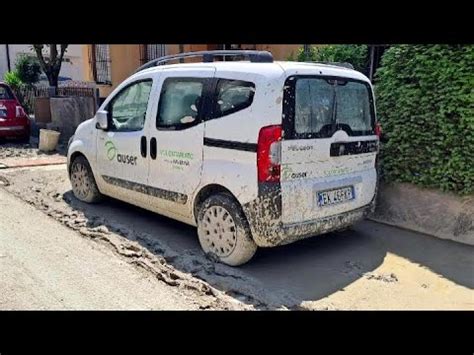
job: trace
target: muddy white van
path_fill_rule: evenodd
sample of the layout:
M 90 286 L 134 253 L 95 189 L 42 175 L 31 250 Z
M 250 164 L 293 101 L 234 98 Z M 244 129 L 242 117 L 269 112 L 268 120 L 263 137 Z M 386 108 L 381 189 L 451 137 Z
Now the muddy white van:
M 258 247 L 271 247 L 345 228 L 364 217 L 374 204 L 377 183 L 376 160 L 379 142 L 372 86 L 368 78 L 359 72 L 341 66 L 309 63 L 274 62 L 270 52 L 248 51 L 215 51 L 187 53 L 160 58 L 145 65 L 115 89 L 100 107 L 95 117 L 81 124 L 70 141 L 68 151 L 68 169 L 73 191 L 78 199 L 91 203 L 99 201 L 102 195 L 113 197 L 197 227 L 198 238 L 205 253 L 229 265 L 240 265 L 251 259 Z M 171 61 L 189 57 L 202 57 L 202 62 L 167 64 Z M 243 60 L 221 61 L 229 56 L 240 56 Z

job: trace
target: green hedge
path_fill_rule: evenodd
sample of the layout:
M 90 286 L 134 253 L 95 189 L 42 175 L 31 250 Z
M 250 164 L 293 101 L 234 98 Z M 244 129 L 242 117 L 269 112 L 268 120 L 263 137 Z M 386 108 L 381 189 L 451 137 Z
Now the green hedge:
M 333 62 L 346 62 L 352 64 L 355 70 L 357 70 L 367 75 L 368 73 L 369 56 L 368 45 L 350 45 L 330 45 L 310 46 L 307 54 L 304 50 L 304 46 L 299 48 L 296 56 L 296 60 L 302 62 L 310 61 Z M 287 60 L 295 60 L 293 54 Z
M 470 194 L 474 192 L 474 45 L 397 45 L 387 50 L 382 59 L 382 65 L 376 74 L 375 85 L 378 117 L 388 138 L 388 142 L 382 145 L 381 153 L 382 173 L 386 181 L 408 182 L 427 187 L 435 187 L 445 191 L 451 191 L 461 194 Z

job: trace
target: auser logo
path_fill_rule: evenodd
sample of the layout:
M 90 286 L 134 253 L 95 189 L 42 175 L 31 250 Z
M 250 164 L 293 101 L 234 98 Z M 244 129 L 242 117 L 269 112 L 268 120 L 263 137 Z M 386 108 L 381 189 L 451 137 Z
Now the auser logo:
M 109 140 L 105 142 L 105 146 L 107 153 L 106 151 L 107 158 L 111 161 L 115 158 L 117 153 L 117 149 L 112 141 Z
M 105 142 L 105 145 L 107 158 L 111 161 L 117 158 L 117 162 L 127 164 L 133 165 L 137 165 L 137 157 L 135 156 L 120 154 L 112 141 L 109 140 Z
M 305 178 L 309 175 L 308 174 L 307 172 L 293 172 L 292 168 L 288 166 L 284 166 L 282 170 L 282 176 L 283 180 L 298 179 Z

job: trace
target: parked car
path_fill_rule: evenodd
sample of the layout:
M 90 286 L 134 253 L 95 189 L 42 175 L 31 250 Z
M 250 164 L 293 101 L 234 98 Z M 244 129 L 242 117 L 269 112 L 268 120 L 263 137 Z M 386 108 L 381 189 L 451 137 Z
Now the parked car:
M 81 124 L 70 141 L 68 151 L 68 168 L 73 191 L 78 199 L 90 203 L 99 201 L 102 195 L 108 195 L 197 227 L 198 238 L 204 251 L 227 265 L 240 265 L 251 259 L 258 247 L 271 247 L 345 228 L 363 218 L 374 205 L 377 183 L 376 160 L 379 140 L 372 86 L 368 78 L 359 72 L 334 65 L 288 62 L 274 62 L 269 52 L 248 52 L 251 61 L 214 62 L 213 58 L 223 51 L 205 53 L 205 62 L 153 66 L 154 62 L 133 75 L 116 88 L 101 106 L 95 117 Z
M 42 73 L 39 78 L 37 85 L 43 85 L 48 86 L 49 84 L 49 82 L 47 76 L 43 73 Z M 71 77 L 58 76 L 58 82 L 62 83 L 63 82 L 73 81 Z
M 16 138 L 24 142 L 28 142 L 30 137 L 30 119 L 12 90 L 7 84 L 0 82 L 0 138 L 7 137 Z

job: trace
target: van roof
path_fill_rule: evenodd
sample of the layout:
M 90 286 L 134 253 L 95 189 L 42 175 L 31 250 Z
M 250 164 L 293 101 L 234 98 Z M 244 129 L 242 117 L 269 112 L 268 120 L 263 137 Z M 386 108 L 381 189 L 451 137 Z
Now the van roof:
M 320 75 L 337 76 L 351 78 L 366 81 L 370 83 L 370 80 L 364 75 L 358 71 L 340 66 L 318 63 L 297 62 L 285 61 L 276 61 L 272 63 L 253 63 L 249 61 L 219 61 L 206 63 L 200 62 L 182 63 L 161 65 L 142 70 L 137 73 L 144 73 L 157 72 L 163 70 L 185 68 L 214 68 L 219 72 L 220 70 L 227 71 L 227 70 L 245 73 L 253 73 L 270 77 L 271 78 L 281 77 L 284 72 L 286 76 L 300 74 L 305 75 L 309 75 L 313 74 Z

